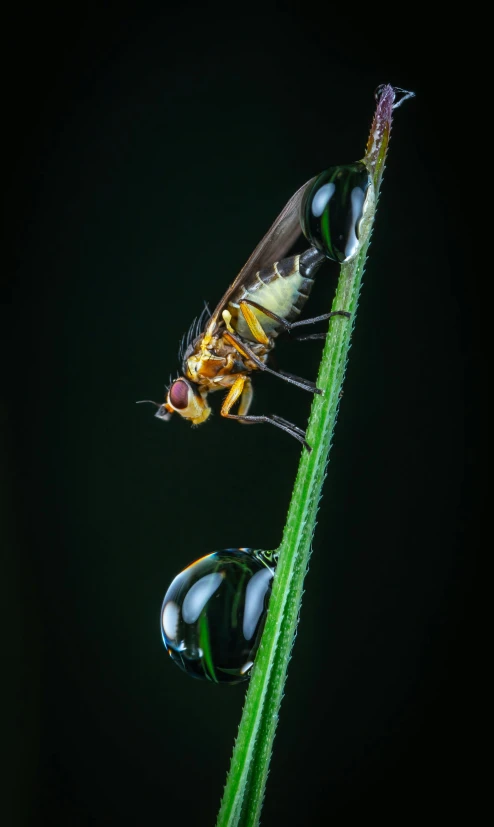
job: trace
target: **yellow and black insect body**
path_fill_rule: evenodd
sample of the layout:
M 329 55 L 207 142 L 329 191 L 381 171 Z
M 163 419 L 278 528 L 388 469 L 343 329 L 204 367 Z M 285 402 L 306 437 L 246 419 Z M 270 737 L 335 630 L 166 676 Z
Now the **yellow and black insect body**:
M 262 240 L 201 330 L 203 317 L 192 329 L 181 355 L 183 375 L 170 384 L 165 403 L 158 406 L 157 418 L 167 420 L 174 411 L 197 425 L 205 421 L 211 412 L 207 399 L 209 393 L 220 390 L 228 391 L 221 408 L 222 417 L 246 423 L 268 422 L 288 432 L 310 449 L 303 430 L 277 415 L 255 416 L 248 414 L 253 396 L 251 376 L 258 371 L 267 371 L 290 383 L 313 393 L 321 393 L 314 383 L 269 368 L 267 360 L 279 333 L 339 315 L 350 317 L 344 309 L 303 320 L 299 318 L 313 286 L 315 275 L 325 260 L 347 261 L 354 257 L 368 232 L 370 207 L 375 199 L 371 178 L 363 162 L 350 165 L 331 168 L 307 183 L 292 197 L 276 221 Z M 301 254 L 284 257 L 302 231 L 312 246 Z M 230 412 L 238 401 L 237 414 Z

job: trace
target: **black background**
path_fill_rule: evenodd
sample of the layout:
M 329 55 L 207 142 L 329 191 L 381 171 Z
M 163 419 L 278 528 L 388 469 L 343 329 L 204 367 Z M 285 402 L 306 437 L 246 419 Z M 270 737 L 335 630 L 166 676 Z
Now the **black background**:
M 263 4 L 262 9 L 140 6 L 23 6 L 5 24 L 3 186 L 7 218 L 2 271 L 2 332 L 7 332 L 7 370 L 2 392 L 4 542 L 4 744 L 9 766 L 2 803 L 8 825 L 150 825 L 178 817 L 183 825 L 214 825 L 246 687 L 223 687 L 190 680 L 168 661 L 159 634 L 160 600 L 173 576 L 198 556 L 229 546 L 275 547 L 280 539 L 300 450 L 285 434 L 267 427 L 241 428 L 216 416 L 197 430 L 176 419 L 165 425 L 135 399 L 161 399 L 169 373 L 177 371 L 177 343 L 204 301 L 215 304 L 283 204 L 301 183 L 330 165 L 362 157 L 379 82 L 413 89 L 418 96 L 396 112 L 393 135 L 297 636 L 275 746 L 263 816 L 264 825 L 347 824 L 367 817 L 394 824 L 424 817 L 439 819 L 475 813 L 477 773 L 474 739 L 481 722 L 477 697 L 477 605 L 473 588 L 478 543 L 472 511 L 483 499 L 472 485 L 475 451 L 468 432 L 480 432 L 480 414 L 473 401 L 482 327 L 475 289 L 478 273 L 461 252 L 463 225 L 456 172 L 470 165 L 454 151 L 458 134 L 468 132 L 453 30 L 427 25 L 421 15 L 400 22 L 381 9 L 377 26 L 352 11 Z M 256 384 L 255 412 L 277 412 L 303 425 L 311 402 L 304 393 L 262 376 Z M 297 374 L 315 378 L 320 346 L 285 344 L 279 348 L 280 363 Z M 336 268 L 328 264 L 310 303 L 314 313 L 328 306 L 336 283 Z

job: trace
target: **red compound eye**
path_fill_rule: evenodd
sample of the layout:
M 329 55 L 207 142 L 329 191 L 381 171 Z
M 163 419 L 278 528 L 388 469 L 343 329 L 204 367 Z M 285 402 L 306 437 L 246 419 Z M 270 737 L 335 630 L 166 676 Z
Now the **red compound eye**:
M 171 405 L 178 410 L 183 410 L 188 406 L 189 388 L 187 383 L 183 380 L 179 379 L 172 384 L 169 393 L 169 400 Z

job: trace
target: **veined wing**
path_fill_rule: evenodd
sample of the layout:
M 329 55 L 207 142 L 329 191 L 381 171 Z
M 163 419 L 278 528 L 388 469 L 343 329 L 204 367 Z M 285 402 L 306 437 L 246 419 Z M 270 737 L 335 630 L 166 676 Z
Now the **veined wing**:
M 208 323 L 206 334 L 212 335 L 218 323 L 222 313 L 234 291 L 256 272 L 264 267 L 268 266 L 283 258 L 287 252 L 293 245 L 301 233 L 299 211 L 303 196 L 308 186 L 313 183 L 314 177 L 301 187 L 290 199 L 266 234 L 259 243 L 239 273 L 220 301 Z

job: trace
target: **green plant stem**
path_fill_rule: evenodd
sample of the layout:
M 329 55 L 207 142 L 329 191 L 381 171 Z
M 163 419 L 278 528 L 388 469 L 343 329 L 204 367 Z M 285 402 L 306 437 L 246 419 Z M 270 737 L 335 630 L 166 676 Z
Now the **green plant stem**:
M 352 318 L 332 317 L 322 358 L 317 384 L 325 393 L 314 397 L 306 438 L 313 449 L 311 453 L 303 450 L 287 517 L 266 623 L 247 695 L 216 827 L 253 827 L 259 823 L 274 736 L 301 605 L 304 579 L 308 566 L 317 513 L 336 419 L 371 231 L 370 227 L 367 239 L 351 262 L 342 265 L 332 310 L 349 310 Z M 377 200 L 388 144 L 395 91 L 391 86 L 385 86 L 378 102 L 364 160 L 372 176 Z

